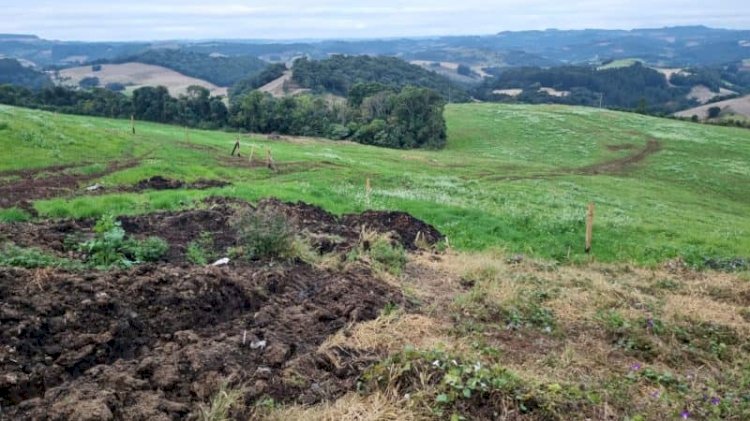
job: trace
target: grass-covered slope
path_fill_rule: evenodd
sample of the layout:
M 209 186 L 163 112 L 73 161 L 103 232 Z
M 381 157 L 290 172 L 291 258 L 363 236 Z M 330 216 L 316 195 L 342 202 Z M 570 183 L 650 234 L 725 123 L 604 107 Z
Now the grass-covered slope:
M 727 258 L 750 255 L 750 165 L 750 131 L 707 126 L 624 113 L 562 106 L 522 106 L 470 104 L 448 106 L 446 113 L 449 134 L 448 147 L 442 151 L 411 151 L 389 150 L 341 142 L 306 139 L 267 140 L 256 136 L 242 136 L 242 159 L 229 156 L 237 134 L 203 131 L 186 132 L 183 128 L 137 122 L 137 135 L 131 135 L 128 121 L 57 115 L 9 107 L 0 107 L 0 186 L 20 181 L 22 169 L 69 165 L 61 173 L 81 178 L 80 187 L 98 182 L 106 189 L 89 196 L 81 188 L 60 198 L 46 193 L 32 202 L 41 217 L 85 217 L 108 213 L 136 213 L 189 206 L 192 201 L 214 194 L 253 199 L 270 196 L 315 203 L 337 213 L 373 208 L 405 210 L 444 231 L 453 247 L 470 250 L 494 247 L 566 261 L 582 260 L 586 203 L 596 203 L 593 255 L 599 260 L 657 263 L 680 255 L 698 263 L 705 257 Z M 209 190 L 171 190 L 140 193 L 118 192 L 118 186 L 129 186 L 156 174 L 191 181 L 201 178 L 219 178 L 233 185 Z M 0 220 L 29 217 L 17 208 L 0 210 Z M 278 171 L 271 171 L 258 162 L 271 149 Z M 365 194 L 365 179 L 371 179 L 372 192 L 368 200 Z M 50 171 L 31 175 L 38 179 L 61 174 Z M 255 166 L 248 162 L 251 146 L 255 146 Z

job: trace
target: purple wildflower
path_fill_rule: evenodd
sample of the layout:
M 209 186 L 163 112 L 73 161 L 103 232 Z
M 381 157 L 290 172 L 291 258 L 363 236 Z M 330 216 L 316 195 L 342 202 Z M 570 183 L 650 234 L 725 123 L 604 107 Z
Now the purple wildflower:
M 654 320 L 652 318 L 648 318 L 646 321 L 647 328 L 652 329 L 654 328 Z
M 640 363 L 635 363 L 631 365 L 630 368 L 631 371 L 637 371 L 641 369 L 642 367 Z
M 721 399 L 718 397 L 715 396 L 711 398 L 711 404 L 715 406 L 719 405 L 721 403 Z
M 659 399 L 660 395 L 660 391 L 656 390 L 652 392 L 651 395 L 654 399 Z
M 689 411 L 687 410 L 683 410 L 680 415 L 681 418 L 684 419 L 688 419 L 690 416 L 691 415 Z

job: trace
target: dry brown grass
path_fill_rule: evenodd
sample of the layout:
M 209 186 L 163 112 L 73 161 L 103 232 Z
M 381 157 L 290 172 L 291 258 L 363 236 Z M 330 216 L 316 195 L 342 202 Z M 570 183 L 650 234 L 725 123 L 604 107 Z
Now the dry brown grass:
M 650 415 L 669 418 L 675 414 L 672 404 L 652 397 L 667 393 L 665 386 L 646 381 L 632 381 L 611 391 L 606 387 L 625 378 L 634 364 L 644 364 L 658 372 L 671 372 L 683 379 L 692 377 L 695 389 L 725 379 L 727 366 L 709 356 L 685 355 L 674 337 L 649 334 L 658 352 L 649 363 L 615 343 L 602 318 L 603 313 L 614 311 L 640 329 L 640 323 L 653 317 L 670 327 L 688 325 L 693 322 L 705 322 L 732 328 L 745 342 L 750 336 L 750 320 L 742 317 L 743 302 L 750 296 L 750 283 L 747 275 L 692 271 L 682 268 L 647 268 L 593 263 L 577 266 L 561 266 L 531 259 L 514 259 L 499 251 L 472 254 L 448 252 L 438 256 L 426 252 L 412 255 L 403 276 L 388 279 L 424 304 L 418 313 L 397 312 L 369 322 L 353 325 L 329 338 L 318 351 L 334 356 L 336 347 L 366 350 L 382 359 L 408 347 L 424 351 L 440 349 L 470 362 L 486 359 L 483 349 L 494 349 L 500 353 L 492 359 L 517 375 L 526 384 L 544 391 L 547 385 L 581 385 L 600 390 L 603 401 L 597 404 L 587 403 L 586 416 L 595 419 L 621 418 L 623 409 L 622 394 L 626 393 L 633 409 Z M 360 420 L 419 419 L 427 417 L 430 402 L 416 402 L 414 396 L 408 400 L 387 388 L 368 396 L 349 394 L 334 402 L 311 407 L 289 407 L 274 411 L 267 419 L 314 420 Z M 456 316 L 465 305 L 489 302 L 504 306 L 531 290 L 551 291 L 543 305 L 552 311 L 557 326 L 552 334 L 526 327 L 517 331 L 506 328 L 503 321 L 481 321 L 484 331 L 461 333 Z M 424 396 L 430 396 L 435 391 L 425 385 Z
M 414 421 L 428 419 L 406 408 L 409 403 L 395 400 L 380 393 L 375 393 L 364 397 L 354 393 L 350 393 L 335 401 L 315 406 L 309 407 L 294 406 L 269 412 L 261 418 L 268 421 L 340 421 L 344 420 L 357 421 Z

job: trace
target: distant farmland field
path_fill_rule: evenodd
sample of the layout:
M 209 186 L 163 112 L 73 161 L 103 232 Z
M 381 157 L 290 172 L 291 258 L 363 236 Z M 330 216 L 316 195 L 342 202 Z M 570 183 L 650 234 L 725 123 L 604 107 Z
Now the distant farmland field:
M 56 83 L 67 86 L 77 86 L 80 81 L 87 77 L 95 77 L 99 79 L 101 87 L 109 83 L 120 83 L 127 86 L 128 92 L 143 86 L 165 86 L 173 96 L 184 94 L 189 86 L 196 85 L 208 88 L 212 95 L 227 95 L 227 89 L 200 79 L 190 77 L 164 67 L 139 63 L 126 63 L 122 64 L 103 64 L 100 71 L 93 71 L 91 66 L 83 66 L 65 69 L 60 71 Z

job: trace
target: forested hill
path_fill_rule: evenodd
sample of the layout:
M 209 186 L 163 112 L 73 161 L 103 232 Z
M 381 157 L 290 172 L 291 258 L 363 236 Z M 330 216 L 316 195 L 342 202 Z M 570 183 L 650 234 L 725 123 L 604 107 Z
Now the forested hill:
M 28 67 L 23 66 L 20 62 L 14 59 L 4 59 L 0 58 L 0 85 L 7 84 L 20 86 L 31 89 L 38 89 L 52 86 L 52 82 L 48 76 L 44 73 Z
M 316 92 L 327 92 L 346 97 L 353 86 L 359 83 L 376 83 L 398 90 L 406 86 L 414 86 L 431 89 L 437 92 L 446 100 L 453 102 L 462 102 L 468 100 L 469 96 L 465 89 L 442 76 L 418 66 L 410 64 L 398 58 L 390 57 L 354 56 L 334 55 L 327 59 L 316 61 L 304 58 L 296 60 L 293 67 L 293 80 L 302 87 L 311 89 Z
M 269 64 L 253 56 L 219 56 L 194 52 L 183 49 L 151 49 L 139 54 L 121 57 L 107 62 L 114 63 L 136 62 L 162 66 L 176 71 L 185 75 L 201 79 L 223 87 L 229 87 L 241 80 L 262 72 Z
M 594 66 L 566 66 L 550 68 L 518 68 L 501 70 L 495 77 L 488 79 L 473 92 L 480 100 L 513 101 L 529 103 L 560 103 L 574 105 L 599 106 L 614 108 L 634 110 L 650 113 L 670 113 L 695 106 L 698 102 L 690 93 L 693 88 L 701 86 L 718 95 L 721 89 L 731 88 L 734 96 L 750 89 L 750 75 L 731 66 L 681 70 L 668 76 L 661 72 L 636 62 L 629 66 L 606 68 L 598 68 Z

